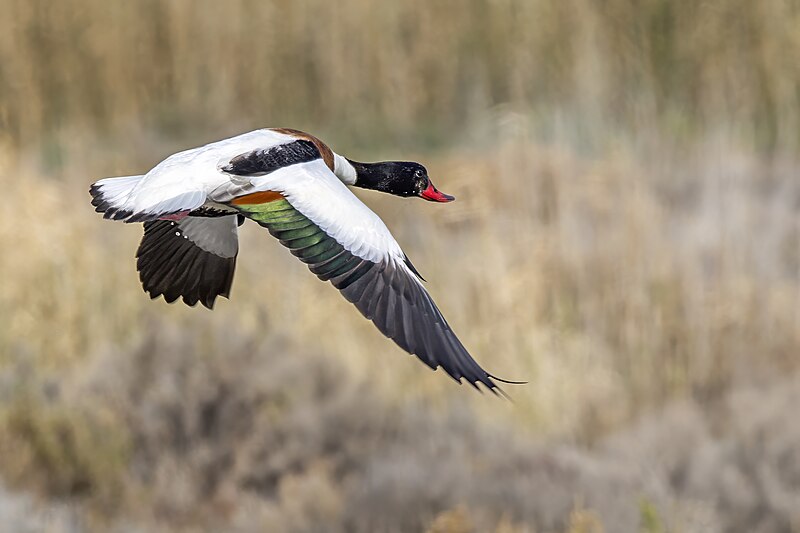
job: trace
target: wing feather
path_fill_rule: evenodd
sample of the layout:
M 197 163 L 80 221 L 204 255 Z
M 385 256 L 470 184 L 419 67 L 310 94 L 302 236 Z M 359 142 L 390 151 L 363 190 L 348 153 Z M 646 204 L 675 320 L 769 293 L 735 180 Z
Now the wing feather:
M 417 273 L 408 266 L 408 260 L 380 219 L 353 195 L 324 165 L 321 160 L 286 167 L 262 176 L 255 167 L 257 190 L 281 192 L 283 199 L 251 204 L 236 202 L 235 206 L 242 214 L 263 226 L 323 281 L 329 281 L 367 318 L 388 338 L 435 370 L 439 366 L 459 383 L 464 379 L 474 386 L 479 382 L 493 392 L 499 390 L 491 375 L 482 369 L 460 342 L 423 286 Z M 243 157 L 248 163 L 257 159 Z
M 181 297 L 186 304 L 192 306 L 199 302 L 211 309 L 217 296 L 229 297 L 238 252 L 237 215 L 216 218 L 199 218 L 189 217 L 177 222 L 160 220 L 144 222 L 145 232 L 137 253 L 137 267 L 144 290 L 154 299 L 161 295 L 170 304 Z

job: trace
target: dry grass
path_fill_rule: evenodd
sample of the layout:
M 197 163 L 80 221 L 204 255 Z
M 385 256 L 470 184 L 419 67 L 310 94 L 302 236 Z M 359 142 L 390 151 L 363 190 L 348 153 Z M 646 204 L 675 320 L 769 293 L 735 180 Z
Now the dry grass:
M 132 255 L 141 229 L 103 221 L 84 204 L 86 192 L 71 185 L 78 179 L 34 182 L 33 175 L 8 186 L 15 200 L 6 208 L 0 238 L 14 253 L 0 256 L 0 275 L 7 280 L 0 293 L 4 413 L 0 420 L 0 445 L 16 459 L 0 463 L 6 481 L 112 513 L 82 520 L 143 520 L 142 508 L 164 527 L 217 526 L 198 509 L 209 504 L 246 530 L 277 521 L 292 531 L 309 531 L 334 522 L 347 531 L 413 531 L 425 526 L 509 530 L 629 531 L 644 524 L 678 524 L 681 531 L 735 528 L 728 516 L 775 528 L 794 519 L 792 477 L 761 477 L 792 449 L 793 435 L 782 435 L 791 402 L 777 400 L 765 413 L 739 403 L 735 415 L 754 422 L 743 431 L 770 435 L 780 448 L 759 448 L 756 436 L 745 442 L 730 419 L 712 413 L 728 412 L 731 394 L 743 387 L 773 387 L 781 375 L 796 372 L 800 334 L 799 231 L 795 211 L 800 192 L 788 161 L 765 161 L 731 146 L 713 147 L 664 159 L 617 151 L 597 160 L 512 137 L 484 154 L 459 151 L 430 160 L 430 169 L 460 200 L 445 207 L 366 194 L 428 279 L 431 290 L 473 353 L 494 372 L 532 382 L 512 389 L 513 405 L 478 395 L 405 356 L 258 228 L 245 226 L 238 275 L 231 300 L 212 312 L 148 301 L 137 284 Z M 623 435 L 617 452 L 572 464 L 569 451 L 552 466 L 538 434 L 600 446 L 628 424 L 680 399 L 695 399 L 694 409 L 668 423 L 657 417 L 645 434 Z M 696 478 L 713 461 L 752 482 L 773 484 L 769 491 L 739 494 L 731 477 Z M 665 455 L 659 446 L 673 434 L 688 444 Z M 202 427 L 208 409 L 221 419 L 209 435 Z M 655 489 L 636 469 L 663 471 Z M 710 447 L 698 458 L 691 431 Z M 654 449 L 635 446 L 652 430 Z M 663 184 L 667 175 L 681 176 L 683 183 Z M 717 422 L 696 421 L 706 409 Z M 459 519 L 458 505 L 468 505 L 469 515 Z M 463 476 L 447 469 L 471 465 Z M 159 342 L 165 327 L 175 340 Z M 742 443 L 730 453 L 726 440 Z M 713 160 L 714 148 L 727 157 Z M 58 212 L 58 220 L 38 215 Z
M 800 466 L 794 408 L 799 398 L 798 378 L 772 380 L 769 388 L 743 387 L 719 399 L 716 407 L 684 400 L 604 439 L 590 449 L 563 442 L 535 440 L 503 422 L 482 420 L 463 404 L 440 414 L 413 404 L 388 404 L 373 383 L 355 379 L 330 356 L 290 350 L 280 336 L 254 338 L 237 331 L 235 325 L 207 321 L 204 341 L 189 339 L 178 327 L 154 325 L 147 341 L 126 351 L 103 350 L 76 375 L 62 378 L 58 383 L 29 383 L 26 395 L 5 401 L 0 422 L 0 464 L 6 480 L 71 505 L 44 507 L 0 497 L 0 519 L 20 530 L 38 530 L 43 521 L 76 533 L 114 527 L 114 531 L 324 531 L 328 532 L 421 531 L 460 533 L 473 531 L 598 533 L 603 531 L 684 532 L 787 531 L 796 520 Z
M 95 0 L 54 3 L 0 0 L 0 89 L 0 245 L 0 474 L 7 485 L 75 505 L 52 513 L 63 531 L 239 528 L 243 532 L 279 522 L 289 531 L 486 531 L 785 531 L 797 524 L 797 441 L 791 424 L 800 350 L 800 188 L 796 150 L 800 128 L 800 9 L 795 2 L 540 1 L 346 2 L 141 2 L 110 6 Z M 425 162 L 438 186 L 459 198 L 447 207 L 359 192 L 382 216 L 428 281 L 431 293 L 475 357 L 496 375 L 531 380 L 529 386 L 509 388 L 513 405 L 475 394 L 406 356 L 262 231 L 247 224 L 231 301 L 221 301 L 214 312 L 149 301 L 137 283 L 133 255 L 141 228 L 103 222 L 88 204 L 87 185 L 98 177 L 142 171 L 177 149 L 264 124 L 308 128 L 354 159 L 407 158 Z
M 432 174 L 460 200 L 445 207 L 366 194 L 365 199 L 379 211 L 428 280 L 434 296 L 480 361 L 498 375 L 530 379 L 533 385 L 513 389 L 516 406 L 499 406 L 471 393 L 460 394 L 494 417 L 498 412 L 541 429 L 565 431 L 590 439 L 679 393 L 712 399 L 739 378 L 761 378 L 795 368 L 800 336 L 796 204 L 800 191 L 789 161 L 766 163 L 731 146 L 704 148 L 672 158 L 616 152 L 602 159 L 579 159 L 567 152 L 516 139 L 480 154 L 458 152 L 428 161 Z M 206 311 L 148 301 L 139 288 L 132 258 L 141 229 L 104 222 L 85 205 L 85 183 L 75 187 L 75 179 L 39 182 L 24 175 L 9 190 L 16 201 L 5 209 L 0 237 L 14 253 L 0 258 L 4 278 L 16 281 L 3 285 L 0 335 L 7 349 L 2 359 L 56 370 L 84 360 L 100 347 L 141 341 L 154 321 L 177 322 L 193 333 L 209 315 Z M 453 385 L 446 377 L 426 371 L 383 338 L 328 287 L 319 283 L 263 232 L 247 224 L 232 302 L 221 302 L 213 318 L 237 323 L 242 331 L 255 335 L 280 330 L 297 347 L 325 349 L 358 377 L 371 377 L 392 400 L 429 402 L 452 397 Z M 729 155 L 713 160 L 714 149 Z M 666 184 L 670 175 L 682 180 Z M 17 220 L 26 220 L 22 233 Z
M 15 142 L 52 151 L 64 128 L 77 124 L 121 136 L 129 135 L 132 128 L 157 129 L 203 139 L 202 130 L 218 135 L 267 124 L 286 124 L 330 133 L 362 146 L 452 139 L 453 132 L 498 104 L 510 104 L 547 118 L 555 109 L 559 120 L 542 126 L 544 134 L 568 120 L 577 135 L 594 140 L 610 131 L 631 131 L 643 124 L 657 124 L 675 135 L 702 134 L 722 127 L 763 148 L 797 147 L 799 122 L 797 86 L 800 81 L 800 12 L 795 1 L 771 0 L 647 1 L 601 0 L 454 0 L 378 3 L 366 0 L 236 1 L 147 0 L 110 7 L 100 0 L 76 0 L 54 3 L 43 0 L 3 0 L 0 29 L 0 122 Z

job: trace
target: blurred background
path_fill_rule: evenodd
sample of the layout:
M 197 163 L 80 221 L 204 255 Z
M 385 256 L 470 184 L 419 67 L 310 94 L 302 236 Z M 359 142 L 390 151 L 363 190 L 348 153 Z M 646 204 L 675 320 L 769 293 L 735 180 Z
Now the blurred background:
M 300 0 L 140 0 L 136 2 L 0 0 L 0 412 L 0 531 L 200 531 L 505 533 L 686 532 L 800 532 L 800 280 L 800 2 L 793 0 L 448 0 L 395 2 Z M 96 178 L 145 172 L 169 153 L 268 125 L 300 128 L 322 137 L 338 152 L 357 160 L 408 159 L 425 163 L 436 184 L 459 200 L 447 206 L 357 192 L 385 221 L 427 280 L 429 290 L 467 347 L 491 373 L 530 384 L 506 387 L 513 403 L 477 393 L 407 356 L 261 229 L 246 223 L 231 301 L 219 300 L 214 311 L 149 300 L 140 287 L 133 258 L 142 228 L 103 221 L 89 205 L 88 186 Z

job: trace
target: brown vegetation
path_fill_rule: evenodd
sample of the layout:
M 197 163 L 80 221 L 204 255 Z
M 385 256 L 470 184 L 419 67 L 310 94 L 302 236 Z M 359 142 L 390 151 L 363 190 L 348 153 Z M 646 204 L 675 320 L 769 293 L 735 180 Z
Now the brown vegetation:
M 800 358 L 800 184 L 796 151 L 800 126 L 800 9 L 792 2 L 563 1 L 421 2 L 219 2 L 149 1 L 125 4 L 0 0 L 0 175 L 4 198 L 0 216 L 0 473 L 0 522 L 21 530 L 431 531 L 436 532 L 792 531 L 799 521 L 800 439 L 794 422 Z M 477 394 L 407 357 L 260 229 L 246 225 L 231 301 L 219 301 L 214 312 L 149 301 L 137 283 L 133 256 L 141 228 L 104 222 L 90 207 L 86 190 L 94 178 L 139 172 L 178 149 L 265 124 L 306 128 L 354 159 L 407 158 L 425 162 L 436 183 L 459 200 L 445 206 L 358 192 L 382 216 L 423 275 L 445 315 L 478 360 L 497 376 L 531 380 L 528 386 L 508 387 L 513 404 Z
M 207 138 L 200 131 L 218 136 L 265 124 L 293 126 L 380 149 L 390 142 L 446 141 L 463 125 L 480 120 L 493 105 L 506 104 L 536 115 L 542 130 L 567 126 L 588 141 L 623 131 L 633 134 L 643 124 L 658 124 L 674 135 L 705 134 L 708 129 L 726 128 L 763 148 L 797 146 L 800 45 L 797 29 L 800 17 L 796 2 L 779 0 L 644 1 L 616 0 L 440 0 L 436 2 L 288 1 L 143 0 L 110 7 L 102 0 L 3 0 L 0 33 L 0 122 L 15 141 L 47 149 L 62 128 L 75 125 L 127 137 L 133 127 L 179 134 L 198 142 Z

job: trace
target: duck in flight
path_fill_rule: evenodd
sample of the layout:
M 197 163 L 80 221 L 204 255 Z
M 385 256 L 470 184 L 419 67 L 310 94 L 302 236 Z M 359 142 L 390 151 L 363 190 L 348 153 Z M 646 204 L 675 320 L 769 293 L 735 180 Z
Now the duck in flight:
M 107 219 L 144 223 L 144 235 L 137 251 L 137 269 L 145 291 L 154 299 L 161 295 L 170 304 L 180 298 L 191 307 L 199 302 L 211 310 L 217 296 L 229 297 L 238 251 L 237 229 L 247 218 L 263 226 L 323 281 L 328 281 L 388 338 L 435 370 L 439 366 L 460 384 L 463 378 L 477 389 L 479 382 L 493 392 L 499 391 L 494 380 L 507 382 L 484 371 L 463 346 L 423 286 L 424 281 L 381 220 L 346 187 L 353 186 L 437 202 L 455 200 L 435 188 L 422 165 L 412 162 L 361 163 L 341 157 L 316 137 L 296 130 L 282 128 L 257 130 L 169 156 L 144 175 L 106 178 L 91 185 L 92 205 Z

